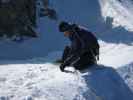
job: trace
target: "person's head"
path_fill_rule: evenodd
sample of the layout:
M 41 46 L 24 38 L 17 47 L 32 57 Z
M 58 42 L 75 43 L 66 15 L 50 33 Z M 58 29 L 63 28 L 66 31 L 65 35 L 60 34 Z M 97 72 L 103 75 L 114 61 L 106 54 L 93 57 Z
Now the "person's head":
M 72 33 L 73 35 L 71 24 L 68 23 L 63 21 L 63 23 L 62 21 L 59 25 L 59 30 L 60 32 L 64 32 L 64 36 L 69 37 Z

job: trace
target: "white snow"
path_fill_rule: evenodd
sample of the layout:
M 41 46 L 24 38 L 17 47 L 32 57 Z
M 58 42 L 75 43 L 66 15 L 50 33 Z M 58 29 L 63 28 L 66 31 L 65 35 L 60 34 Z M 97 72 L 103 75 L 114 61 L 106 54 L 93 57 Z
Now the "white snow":
M 0 81 L 1 90 L 3 90 L 4 91 L 0 91 L 0 95 L 3 96 L 7 96 L 13 100 L 22 100 L 26 98 L 26 97 L 30 97 L 34 99 L 41 100 L 72 100 L 78 92 L 77 90 L 84 84 L 80 83 L 76 76 L 77 75 L 61 73 L 59 69 L 55 66 L 51 64 L 47 63 L 48 64 L 24 64 L 26 65 L 20 64 L 6 66 L 2 66 L 1 65 L 1 69 L 5 69 L 3 67 L 7 67 L 6 70 L 0 70 L 4 73 L 1 73 L 0 78 L 1 76 L 1 83 Z M 77 84 L 78 83 L 80 84 Z
M 0 100 L 100 100 L 126 100 L 128 97 L 128 100 L 132 100 L 133 96 L 132 93 L 117 72 L 111 68 L 100 65 L 99 66 L 95 66 L 81 73 L 77 71 L 75 72 L 64 73 L 59 70 L 59 66 L 54 64 L 46 63 L 42 64 L 43 62 L 39 64 L 30 64 L 32 62 L 26 61 L 28 62 L 25 61 L 26 64 L 10 64 L 8 65 L 4 64 L 0 66 L 1 71 L 0 76 Z M 68 68 L 67 70 L 71 70 L 73 69 Z
M 122 66 L 125 65 L 129 64 L 133 62 L 133 54 L 132 50 L 133 52 L 133 47 L 132 45 L 128 45 L 120 43 L 117 44 L 113 43 L 106 43 L 102 41 L 99 43 L 101 43 L 100 56 L 100 58 L 99 63 L 107 66 L 112 66 L 113 68 L 117 68 Z
M 119 73 L 123 78 L 128 85 L 131 89 L 133 92 L 133 63 L 132 63 L 130 64 L 129 64 L 125 66 L 118 68 L 118 71 Z
M 133 1 L 131 0 L 99 0 L 100 3 L 102 7 L 101 8 L 102 12 L 102 16 L 106 19 L 107 17 L 111 17 L 114 18 L 113 23 L 114 27 L 119 26 L 124 26 L 126 29 L 131 30 L 133 31 L 133 26 L 132 28 L 133 24 L 133 19 L 132 21 L 133 14 L 132 16 L 133 11 L 132 4 L 133 6 Z

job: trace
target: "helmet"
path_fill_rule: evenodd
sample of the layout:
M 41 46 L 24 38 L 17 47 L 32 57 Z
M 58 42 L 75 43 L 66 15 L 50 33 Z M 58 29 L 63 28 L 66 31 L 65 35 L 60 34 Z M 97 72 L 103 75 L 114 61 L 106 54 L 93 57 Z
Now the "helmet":
M 59 25 L 59 31 L 61 32 L 70 31 L 71 29 L 71 24 L 68 23 L 63 21 L 63 23 L 62 21 Z

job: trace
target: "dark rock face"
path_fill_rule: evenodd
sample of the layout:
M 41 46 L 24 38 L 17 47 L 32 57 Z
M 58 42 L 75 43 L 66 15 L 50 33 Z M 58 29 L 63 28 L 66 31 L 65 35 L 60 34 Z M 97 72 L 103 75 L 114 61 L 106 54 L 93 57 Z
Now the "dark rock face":
M 36 26 L 36 0 L 1 0 L 0 3 L 0 36 L 6 35 L 7 37 L 11 37 L 15 35 L 20 36 L 26 36 L 31 37 L 35 36 L 35 32 L 31 29 Z

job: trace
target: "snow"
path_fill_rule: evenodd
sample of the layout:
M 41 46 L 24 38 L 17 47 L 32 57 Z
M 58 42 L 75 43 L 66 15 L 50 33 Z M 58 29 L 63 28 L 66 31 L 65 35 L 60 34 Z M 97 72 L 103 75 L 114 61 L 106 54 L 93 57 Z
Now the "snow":
M 58 21 L 54 21 L 46 17 L 38 19 L 38 27 L 36 31 L 39 33 L 39 38 L 27 40 L 21 43 L 17 43 L 6 40 L 2 40 L 0 43 L 0 93 L 0 100 L 132 100 L 133 96 L 133 69 L 133 33 L 133 19 L 132 21 L 133 13 L 133 1 L 131 0 L 67 0 L 63 0 L 55 1 L 50 0 L 50 6 L 56 10 L 58 15 L 59 19 Z M 68 68 L 69 73 L 64 73 L 59 70 L 59 64 L 52 64 L 53 61 L 61 57 L 64 46 L 70 42 L 62 36 L 64 35 L 58 32 L 58 24 L 60 20 L 64 20 L 76 23 L 82 26 L 87 28 L 94 33 L 97 37 L 99 41 L 100 45 L 100 60 L 98 61 L 98 65 L 86 70 L 83 72 L 76 71 L 72 68 Z
M 131 26 L 133 26 L 133 22 L 132 17 L 133 17 L 132 12 L 133 14 L 133 10 L 132 6 L 133 4 L 132 0 L 125 0 L 127 1 L 123 0 L 99 0 L 100 3 L 102 7 L 101 9 L 102 11 L 102 16 L 106 19 L 108 17 L 113 17 L 114 19 L 113 23 L 114 27 L 120 26 L 124 26 L 126 29 L 131 30 L 133 31 L 133 27 Z
M 7 96 L 13 100 L 22 100 L 28 97 L 39 100 L 73 100 L 73 99 L 77 94 L 78 96 L 78 92 L 84 91 L 84 84 L 80 82 L 82 80 L 78 80 L 77 76 L 73 74 L 66 74 L 61 72 L 58 68 L 58 67 L 52 64 L 47 63 L 45 64 L 34 64 L 36 65 L 30 64 L 25 64 L 27 65 L 20 64 L 5 66 L 1 66 L 1 69 L 3 69 L 0 78 L 0 96 Z M 4 68 L 4 67 L 7 67 L 5 71 Z M 80 87 L 83 87 L 83 90 L 82 88 L 80 89 Z M 78 91 L 79 88 L 81 91 Z
M 127 100 L 132 100 L 133 96 L 132 93 L 123 80 L 115 70 L 109 67 L 106 67 L 102 65 L 96 66 L 93 67 L 88 70 L 86 70 L 83 72 L 77 72 L 79 71 L 66 73 L 60 71 L 58 67 L 60 66 L 58 65 L 57 65 L 49 63 L 45 63 L 43 62 L 39 64 L 31 64 L 31 62 L 27 61 L 26 64 L 10 64 L 8 65 L 4 64 L 0 66 L 1 71 L 0 76 L 0 98 L 5 98 L 4 100 L 8 99 L 7 100 L 90 100 L 103 100 L 101 99 L 110 100 L 126 100 L 127 97 L 129 99 Z M 70 68 L 66 69 L 69 70 L 73 70 Z
M 125 65 L 129 64 L 133 62 L 133 51 L 132 53 L 133 49 L 133 46 L 128 45 L 120 43 L 116 44 L 112 43 L 106 43 L 102 41 L 101 42 L 100 58 L 99 63 L 107 66 L 112 66 L 114 68 L 118 68 L 124 65 Z
M 118 68 L 118 72 L 122 77 L 128 85 L 133 92 L 133 63 L 129 64 L 128 64 L 122 67 Z

